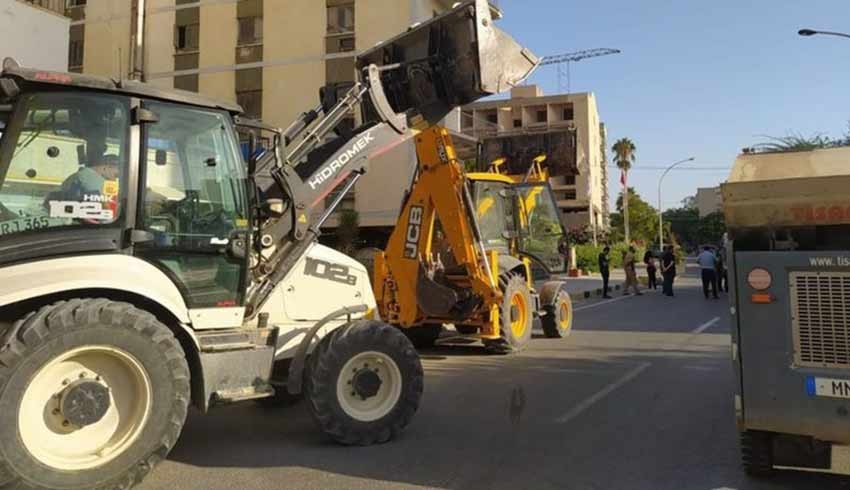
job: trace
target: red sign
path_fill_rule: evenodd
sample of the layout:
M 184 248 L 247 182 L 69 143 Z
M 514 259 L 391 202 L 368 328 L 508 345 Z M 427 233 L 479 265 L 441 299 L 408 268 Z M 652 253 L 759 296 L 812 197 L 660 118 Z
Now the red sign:
M 821 223 L 836 223 L 850 221 L 850 206 L 832 205 L 828 206 L 796 206 L 789 208 L 794 222 Z

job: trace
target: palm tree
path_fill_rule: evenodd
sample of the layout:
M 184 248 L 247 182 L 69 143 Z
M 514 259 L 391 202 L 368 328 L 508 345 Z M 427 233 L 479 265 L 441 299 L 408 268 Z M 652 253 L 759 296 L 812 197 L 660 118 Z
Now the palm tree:
M 621 138 L 614 143 L 612 150 L 614 153 L 614 161 L 617 166 L 624 174 L 626 183 L 623 193 L 623 212 L 625 239 L 626 243 L 630 243 L 628 204 L 629 192 L 628 194 L 627 178 L 628 172 L 635 161 L 635 157 L 636 147 L 632 141 L 628 138 Z

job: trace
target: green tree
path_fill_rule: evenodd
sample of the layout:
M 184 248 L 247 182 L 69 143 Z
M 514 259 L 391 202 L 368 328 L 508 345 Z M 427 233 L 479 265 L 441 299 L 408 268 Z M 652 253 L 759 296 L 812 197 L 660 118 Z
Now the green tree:
M 722 212 L 715 212 L 700 219 L 696 232 L 697 238 L 700 244 L 718 244 L 722 241 L 722 237 L 726 229 L 725 222 L 725 218 Z
M 635 161 L 636 145 L 628 138 L 621 138 L 614 143 L 612 150 L 614 153 L 614 162 L 626 177 L 626 182 L 628 182 L 628 173 L 632 165 Z M 622 211 L 624 219 L 624 236 L 627 243 L 630 241 L 630 228 L 629 197 L 628 192 L 622 207 Z
M 626 225 L 625 220 L 620 218 L 621 216 L 625 217 L 625 207 L 629 205 L 630 237 L 633 241 L 645 244 L 652 243 L 657 234 L 658 226 L 658 218 L 656 209 L 640 197 L 633 188 L 630 187 L 626 196 L 621 192 L 616 204 L 618 212 L 618 215 L 612 215 L 612 226 L 622 226 L 623 235 L 625 236 Z
M 671 233 L 675 235 L 680 243 L 688 248 L 692 248 L 700 244 L 697 235 L 697 228 L 700 222 L 699 211 L 694 207 L 687 207 L 668 209 L 663 214 L 663 222 L 668 228 L 668 235 Z

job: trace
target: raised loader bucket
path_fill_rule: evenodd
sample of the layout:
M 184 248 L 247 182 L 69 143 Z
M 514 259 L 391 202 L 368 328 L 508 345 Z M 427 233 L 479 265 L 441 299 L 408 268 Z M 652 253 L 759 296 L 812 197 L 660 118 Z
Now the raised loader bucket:
M 487 0 L 466 0 L 446 13 L 412 27 L 406 32 L 380 44 L 357 57 L 357 67 L 362 72 L 372 64 L 378 68 L 386 99 L 394 112 L 405 114 L 411 127 L 421 123 L 436 124 L 455 107 L 473 102 L 483 97 L 506 91 L 524 81 L 538 65 L 540 59 L 494 25 Z M 381 103 L 373 99 L 374 105 Z

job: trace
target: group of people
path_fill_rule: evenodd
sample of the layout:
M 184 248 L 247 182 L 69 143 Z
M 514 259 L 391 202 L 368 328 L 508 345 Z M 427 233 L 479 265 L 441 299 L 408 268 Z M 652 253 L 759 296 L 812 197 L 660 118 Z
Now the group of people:
M 674 297 L 673 284 L 677 273 L 676 268 L 676 261 L 673 246 L 666 246 L 663 251 L 659 262 L 654 253 L 648 250 L 644 255 L 643 261 L 646 266 L 648 278 L 648 287 L 654 289 L 658 288 L 658 273 L 661 272 L 662 282 L 662 293 L 667 296 Z M 636 249 L 631 245 L 623 256 L 622 264 L 626 276 L 623 295 L 631 294 L 630 289 L 637 295 L 642 295 L 638 286 L 636 267 Z M 610 298 L 609 291 L 610 265 L 610 247 L 605 246 L 598 258 L 598 263 L 603 282 L 603 298 Z

